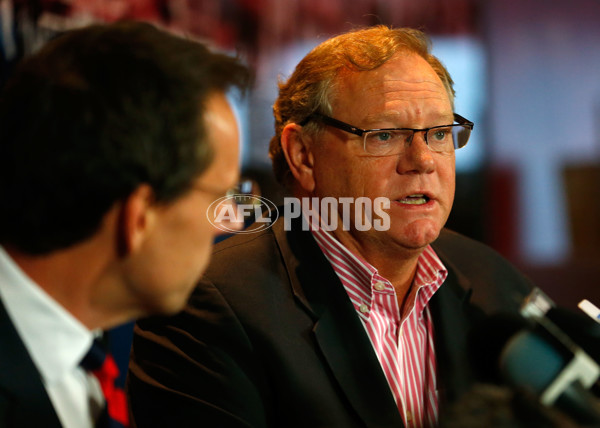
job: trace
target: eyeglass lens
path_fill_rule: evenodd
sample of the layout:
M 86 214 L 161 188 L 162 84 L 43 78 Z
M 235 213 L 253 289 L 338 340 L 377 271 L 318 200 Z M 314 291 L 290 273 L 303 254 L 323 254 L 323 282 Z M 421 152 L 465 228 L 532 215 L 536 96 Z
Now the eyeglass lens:
M 377 156 L 395 155 L 404 152 L 406 146 L 412 142 L 415 133 L 423 131 L 403 130 L 380 130 L 366 132 L 364 136 L 364 148 L 367 153 Z M 471 130 L 469 126 L 459 125 L 448 125 L 450 126 L 436 127 L 428 130 L 424 136 L 426 143 L 431 151 L 443 153 L 452 151 L 462 147 L 466 144 L 469 138 Z

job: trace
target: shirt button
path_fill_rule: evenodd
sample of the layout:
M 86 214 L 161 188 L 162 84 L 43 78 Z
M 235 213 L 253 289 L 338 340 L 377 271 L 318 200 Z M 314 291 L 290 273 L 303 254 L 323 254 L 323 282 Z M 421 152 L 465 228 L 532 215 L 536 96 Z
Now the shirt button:
M 386 287 L 384 283 L 380 281 L 374 285 L 375 290 L 379 291 L 383 291 Z
M 369 307 L 365 304 L 364 303 L 360 305 L 359 310 L 363 314 L 368 312 L 369 311 Z
M 408 422 L 409 420 L 409 423 L 412 419 L 412 413 L 409 411 L 406 412 L 406 418 Z

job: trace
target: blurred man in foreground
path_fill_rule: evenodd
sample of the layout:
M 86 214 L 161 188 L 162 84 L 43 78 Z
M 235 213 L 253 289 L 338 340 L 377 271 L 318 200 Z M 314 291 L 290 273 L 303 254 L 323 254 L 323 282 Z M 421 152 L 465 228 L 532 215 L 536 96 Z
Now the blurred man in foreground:
M 237 123 L 225 95 L 231 86 L 246 88 L 249 71 L 235 59 L 209 50 L 205 45 L 174 36 L 142 22 L 94 26 L 62 34 L 20 65 L 2 92 L 0 107 L 0 345 L 0 427 L 95 427 L 113 422 L 128 425 L 123 391 L 116 391 L 107 378 L 116 374 L 96 339 L 101 331 L 150 313 L 172 314 L 180 310 L 207 264 L 216 230 L 204 214 L 209 205 L 237 183 L 239 172 Z
M 420 31 L 379 26 L 340 35 L 322 43 L 303 59 L 287 82 L 282 83 L 274 107 L 276 134 L 271 143 L 270 153 L 276 175 L 302 203 L 305 216 L 286 208 L 281 218 L 269 229 L 233 237 L 216 247 L 213 260 L 183 313 L 172 318 L 143 320 L 136 328 L 129 381 L 133 414 L 139 426 L 172 422 L 174 426 L 192 426 L 200 421 L 214 427 L 428 427 L 437 425 L 440 408 L 460 396 L 476 378 L 468 359 L 467 334 L 485 314 L 501 310 L 516 312 L 519 300 L 531 289 L 526 279 L 490 248 L 443 228 L 453 204 L 455 185 L 455 151 L 467 143 L 473 124 L 454 111 L 452 80 L 441 63 L 430 54 L 427 37 Z

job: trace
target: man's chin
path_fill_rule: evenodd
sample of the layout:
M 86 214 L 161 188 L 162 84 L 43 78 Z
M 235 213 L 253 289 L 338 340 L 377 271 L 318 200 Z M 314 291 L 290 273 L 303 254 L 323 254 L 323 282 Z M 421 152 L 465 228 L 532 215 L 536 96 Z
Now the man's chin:
M 429 245 L 437 239 L 441 231 L 441 226 L 429 220 L 419 220 L 396 230 L 392 224 L 389 232 L 392 236 L 394 240 L 402 246 L 408 249 L 418 250 L 423 249 Z

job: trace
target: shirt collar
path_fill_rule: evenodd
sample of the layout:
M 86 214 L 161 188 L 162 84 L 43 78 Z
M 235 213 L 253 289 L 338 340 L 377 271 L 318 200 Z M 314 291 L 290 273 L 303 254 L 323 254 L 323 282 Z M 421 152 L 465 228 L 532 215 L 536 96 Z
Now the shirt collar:
M 372 293 L 373 287 L 379 283 L 395 294 L 390 282 L 379 274 L 377 269 L 365 260 L 354 254 L 342 244 L 331 234 L 313 224 L 311 231 L 317 243 L 333 267 L 344 286 L 348 291 L 348 283 L 346 273 L 353 277 L 358 279 L 358 284 L 364 294 L 362 302 L 371 307 Z M 429 301 L 447 277 L 447 270 L 431 246 L 427 246 L 419 258 L 413 284 L 415 294 L 418 298 L 414 299 L 415 309 L 420 315 Z M 358 300 L 352 302 L 361 316 L 365 316 Z
M 58 380 L 67 372 L 77 368 L 79 363 L 90 347 L 93 339 L 93 333 L 58 303 L 21 270 L 0 245 L 0 297 L 4 302 L 8 313 L 14 325 L 46 383 L 51 383 Z
M 448 271 L 432 247 L 428 245 L 419 258 L 418 263 L 417 270 L 415 274 L 414 284 L 418 287 L 418 291 L 417 298 L 415 302 L 415 309 L 420 315 L 431 298 L 443 283 L 447 277 Z

